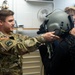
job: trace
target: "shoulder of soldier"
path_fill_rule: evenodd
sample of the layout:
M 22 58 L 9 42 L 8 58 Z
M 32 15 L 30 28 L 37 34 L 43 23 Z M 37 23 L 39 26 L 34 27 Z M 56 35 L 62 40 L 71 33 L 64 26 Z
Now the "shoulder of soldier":
M 0 37 L 4 36 L 4 35 L 1 31 L 0 33 Z
M 7 40 L 8 38 L 8 36 L 7 36 L 1 32 L 0 33 L 0 41 L 3 40 Z
M 24 40 L 30 37 L 27 35 L 20 34 L 16 33 L 11 33 L 10 37 L 14 37 L 14 39 L 18 39 L 21 40 L 19 39 Z

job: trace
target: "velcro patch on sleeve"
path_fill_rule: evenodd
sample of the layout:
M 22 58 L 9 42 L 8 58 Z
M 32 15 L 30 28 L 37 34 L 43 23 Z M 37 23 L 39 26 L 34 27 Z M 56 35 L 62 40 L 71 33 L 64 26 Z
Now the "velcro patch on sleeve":
M 11 47 L 9 46 L 13 45 L 13 42 L 10 40 L 9 40 L 5 42 L 6 46 Z
M 3 40 L 1 43 L 2 47 L 7 51 L 16 45 L 16 41 L 12 40 Z

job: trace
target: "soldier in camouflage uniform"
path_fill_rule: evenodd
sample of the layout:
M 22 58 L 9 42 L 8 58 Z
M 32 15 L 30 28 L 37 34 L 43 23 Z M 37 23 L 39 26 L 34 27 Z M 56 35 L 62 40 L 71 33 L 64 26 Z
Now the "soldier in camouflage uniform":
M 14 24 L 14 16 L 13 18 L 14 12 L 10 10 L 8 10 L 2 9 L 4 10 L 0 10 L 0 75 L 22 75 L 22 63 L 21 61 L 22 55 L 36 50 L 40 44 L 45 42 L 48 41 L 54 40 L 59 38 L 59 37 L 54 35 L 54 32 L 49 32 L 42 35 L 38 36 L 32 38 L 26 35 L 17 34 L 11 33 L 13 32 Z

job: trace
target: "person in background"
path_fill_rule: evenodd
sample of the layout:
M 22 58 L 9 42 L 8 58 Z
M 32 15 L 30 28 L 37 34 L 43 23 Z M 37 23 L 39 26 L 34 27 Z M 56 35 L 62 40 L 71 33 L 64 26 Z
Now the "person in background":
M 71 7 L 66 7 L 65 10 L 66 13 L 72 16 L 73 16 L 74 26 L 75 28 L 75 7 L 73 6 L 69 6 Z
M 65 38 L 61 38 L 63 39 L 55 46 L 56 45 L 52 45 L 52 42 L 49 49 L 48 47 L 45 43 L 45 45 L 41 45 L 39 48 L 40 53 L 41 57 L 44 67 L 45 71 L 45 75 L 75 75 L 75 28 L 72 28 L 69 32 L 69 33 Z M 75 11 L 75 6 L 74 9 L 70 9 L 73 10 L 69 12 L 70 15 L 73 16 L 74 19 L 75 13 L 74 15 Z M 52 54 L 50 58 L 49 56 L 50 54 L 48 50 L 50 50 L 50 53 L 52 50 Z M 68 12 L 69 7 L 66 8 L 68 14 Z M 70 13 L 71 12 L 73 13 Z
M 22 60 L 21 62 L 22 58 L 22 55 L 33 51 L 37 50 L 38 47 L 42 44 L 48 41 L 55 40 L 55 39 L 59 39 L 59 37 L 55 35 L 54 36 L 54 32 L 48 32 L 44 34 L 38 36 L 32 37 L 26 36 L 28 35 L 15 34 L 13 33 L 14 25 L 14 12 L 10 10 L 3 9 L 1 10 L 0 11 L 0 75 L 22 75 Z

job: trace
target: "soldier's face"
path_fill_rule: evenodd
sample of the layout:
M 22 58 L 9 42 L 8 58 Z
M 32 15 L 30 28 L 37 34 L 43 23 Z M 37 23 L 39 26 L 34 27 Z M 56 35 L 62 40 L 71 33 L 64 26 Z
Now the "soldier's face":
M 13 31 L 14 25 L 14 17 L 13 16 L 9 16 L 7 17 L 6 18 L 4 22 L 2 22 L 2 24 L 3 28 L 6 33 L 8 33 L 12 31 Z

